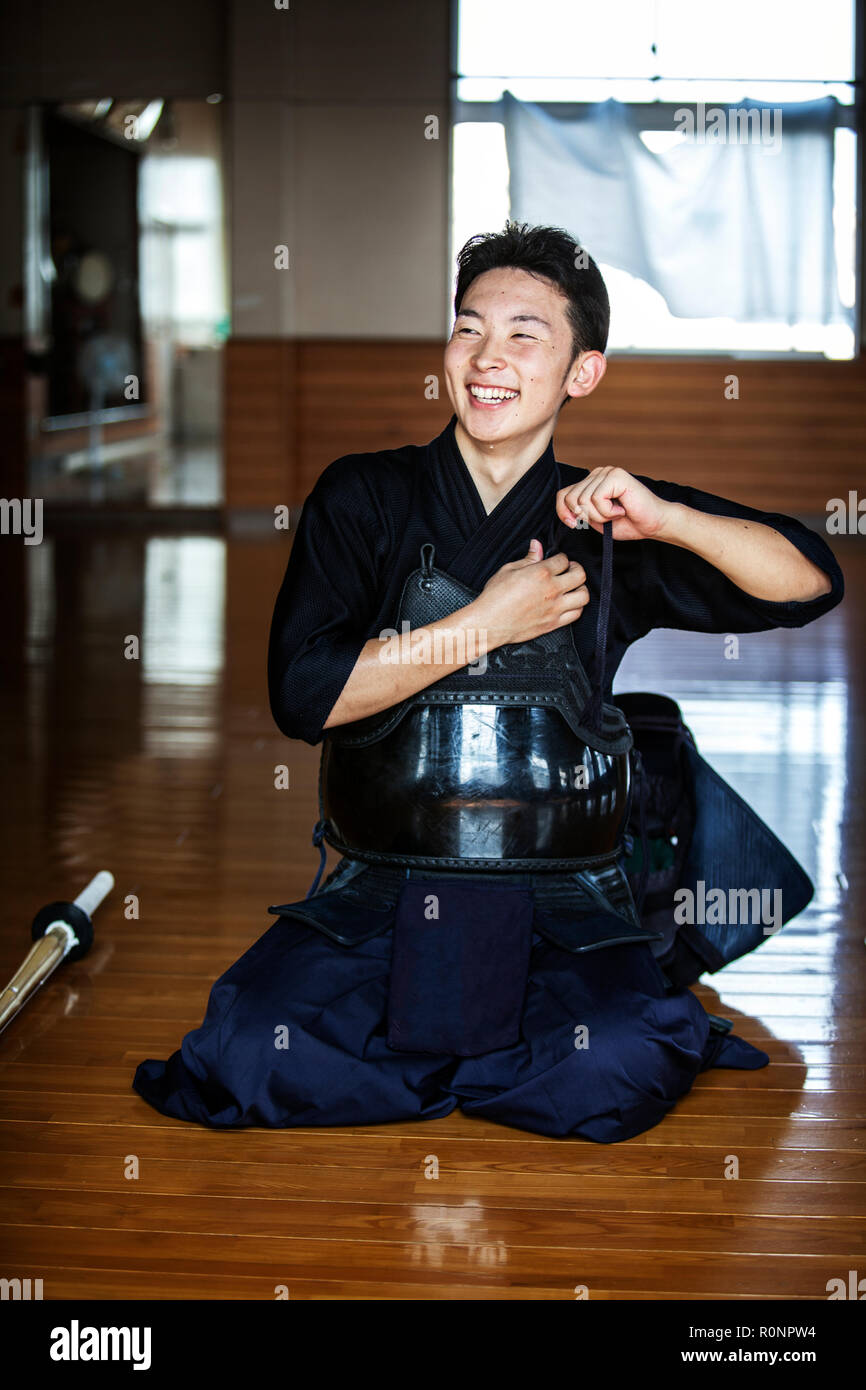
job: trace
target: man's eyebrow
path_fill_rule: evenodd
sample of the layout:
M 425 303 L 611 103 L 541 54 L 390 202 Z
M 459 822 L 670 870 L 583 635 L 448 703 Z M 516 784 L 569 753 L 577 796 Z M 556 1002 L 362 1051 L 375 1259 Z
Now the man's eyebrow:
M 513 315 L 511 322 L 535 322 L 549 329 L 553 328 L 550 323 L 539 316 L 531 314 Z
M 511 322 L 534 322 L 539 324 L 552 331 L 552 325 L 541 317 L 533 314 L 518 314 L 511 317 Z M 480 312 L 474 309 L 469 308 L 458 311 L 456 317 L 469 316 L 480 319 L 484 317 Z

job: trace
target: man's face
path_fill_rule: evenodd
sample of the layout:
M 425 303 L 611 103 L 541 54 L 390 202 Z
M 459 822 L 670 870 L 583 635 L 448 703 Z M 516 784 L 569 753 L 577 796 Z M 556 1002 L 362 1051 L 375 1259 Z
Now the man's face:
M 517 268 L 500 268 L 478 275 L 465 294 L 444 357 L 446 385 L 454 411 L 467 434 L 482 444 L 502 444 L 551 426 L 566 395 L 585 395 L 600 379 L 605 361 L 601 353 L 584 353 L 574 359 L 571 328 L 566 317 L 567 299 L 557 286 Z M 580 370 L 588 357 L 594 359 L 582 376 Z

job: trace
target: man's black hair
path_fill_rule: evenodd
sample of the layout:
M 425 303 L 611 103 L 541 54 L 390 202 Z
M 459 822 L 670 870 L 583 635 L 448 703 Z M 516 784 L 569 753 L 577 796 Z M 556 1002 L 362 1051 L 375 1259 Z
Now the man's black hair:
M 465 243 L 457 257 L 458 268 L 454 304 L 456 314 L 471 283 L 486 271 L 501 268 L 517 268 L 544 278 L 559 287 L 568 298 L 566 314 L 572 330 L 573 360 L 582 352 L 592 350 L 605 351 L 609 332 L 610 312 L 609 298 L 603 278 L 594 260 L 567 231 L 561 228 L 508 221 L 502 231 L 474 236 Z

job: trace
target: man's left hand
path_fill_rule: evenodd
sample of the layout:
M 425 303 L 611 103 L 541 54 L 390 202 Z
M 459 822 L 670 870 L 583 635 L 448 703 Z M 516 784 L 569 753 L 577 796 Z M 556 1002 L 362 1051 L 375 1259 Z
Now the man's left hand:
M 615 540 L 635 540 L 658 537 L 670 510 L 670 504 L 659 498 L 623 468 L 607 466 L 593 469 L 583 481 L 557 492 L 556 507 L 557 514 L 566 526 L 575 527 L 583 517 L 595 531 L 600 531 L 607 520 L 613 521 L 612 533 Z

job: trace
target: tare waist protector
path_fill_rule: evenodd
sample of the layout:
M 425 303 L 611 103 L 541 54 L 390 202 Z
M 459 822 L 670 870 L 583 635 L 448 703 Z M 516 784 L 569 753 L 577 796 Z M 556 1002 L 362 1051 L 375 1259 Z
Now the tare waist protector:
M 612 537 L 605 526 L 603 575 L 595 664 L 596 686 L 591 685 L 576 650 L 570 625 L 525 643 L 501 647 L 379 714 L 325 732 L 320 769 L 321 831 L 328 844 L 355 860 L 419 867 L 491 870 L 571 871 L 608 862 L 617 856 L 628 813 L 632 735 L 622 711 L 602 700 L 604 654 L 610 598 Z M 402 593 L 396 630 L 408 631 L 448 617 L 478 595 L 434 566 L 433 546 L 423 546 L 420 567 L 408 577 Z

